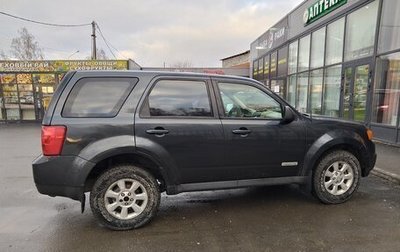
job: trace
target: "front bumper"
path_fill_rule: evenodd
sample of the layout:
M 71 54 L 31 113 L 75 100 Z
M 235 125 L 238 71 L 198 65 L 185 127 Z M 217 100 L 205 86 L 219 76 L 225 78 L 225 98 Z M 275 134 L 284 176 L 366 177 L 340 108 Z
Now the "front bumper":
M 369 162 L 365 168 L 363 172 L 363 176 L 368 176 L 370 172 L 374 167 L 376 162 L 377 156 L 377 155 L 375 152 L 370 159 Z
M 86 160 L 76 156 L 60 156 L 52 157 L 40 155 L 33 161 L 32 165 L 34 181 L 39 192 L 46 195 L 53 196 L 61 196 L 70 198 L 76 200 L 82 201 L 84 193 L 84 187 L 87 176 L 92 168 L 94 167 L 94 164 Z

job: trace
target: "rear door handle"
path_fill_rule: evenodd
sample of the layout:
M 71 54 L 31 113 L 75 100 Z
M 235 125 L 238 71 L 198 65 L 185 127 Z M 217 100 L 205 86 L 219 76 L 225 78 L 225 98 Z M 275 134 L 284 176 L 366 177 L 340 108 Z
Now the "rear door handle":
M 164 135 L 169 133 L 169 131 L 161 127 L 157 127 L 153 129 L 150 129 L 146 130 L 147 135 L 148 134 L 152 134 L 158 136 L 164 136 Z
M 232 130 L 232 133 L 235 134 L 241 135 L 243 136 L 247 135 L 251 133 L 251 130 L 248 129 L 244 127 L 240 127 L 242 128 Z

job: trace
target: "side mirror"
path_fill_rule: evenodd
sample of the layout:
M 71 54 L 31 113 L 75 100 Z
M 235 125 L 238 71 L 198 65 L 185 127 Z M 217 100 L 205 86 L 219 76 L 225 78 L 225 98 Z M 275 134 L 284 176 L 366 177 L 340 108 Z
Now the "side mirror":
M 292 122 L 293 120 L 294 122 L 295 117 L 294 113 L 290 107 L 289 106 L 285 106 L 284 108 L 284 112 L 283 117 L 281 121 L 282 124 L 287 124 Z

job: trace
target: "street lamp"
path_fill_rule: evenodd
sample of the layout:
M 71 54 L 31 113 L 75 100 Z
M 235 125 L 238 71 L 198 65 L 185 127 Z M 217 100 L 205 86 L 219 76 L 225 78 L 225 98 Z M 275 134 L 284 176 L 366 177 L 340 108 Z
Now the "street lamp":
M 69 59 L 74 55 L 80 52 L 79 51 L 78 49 L 77 51 L 76 51 L 70 55 L 67 59 Z

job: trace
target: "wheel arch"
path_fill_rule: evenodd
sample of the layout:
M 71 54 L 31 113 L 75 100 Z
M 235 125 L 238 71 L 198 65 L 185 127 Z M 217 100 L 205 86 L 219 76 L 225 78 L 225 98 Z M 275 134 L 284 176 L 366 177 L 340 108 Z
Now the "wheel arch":
M 154 158 L 146 154 L 134 152 L 119 152 L 117 153 L 105 155 L 98 159 L 98 160 L 86 177 L 85 182 L 85 192 L 91 191 L 92 188 L 97 178 L 106 171 L 110 169 L 115 165 L 120 164 L 130 164 L 135 165 L 150 172 L 160 184 L 161 191 L 165 191 L 171 183 L 169 175 L 160 163 Z
M 316 166 L 323 157 L 332 152 L 336 150 L 344 150 L 349 152 L 355 156 L 359 162 L 361 167 L 362 176 L 366 176 L 365 168 L 367 167 L 367 161 L 362 157 L 367 155 L 366 147 L 362 138 L 355 133 L 355 134 L 338 137 L 334 137 L 331 135 L 328 137 L 324 135 L 314 142 L 308 150 L 305 156 L 304 163 L 301 173 L 302 176 L 312 176 L 312 173 Z

